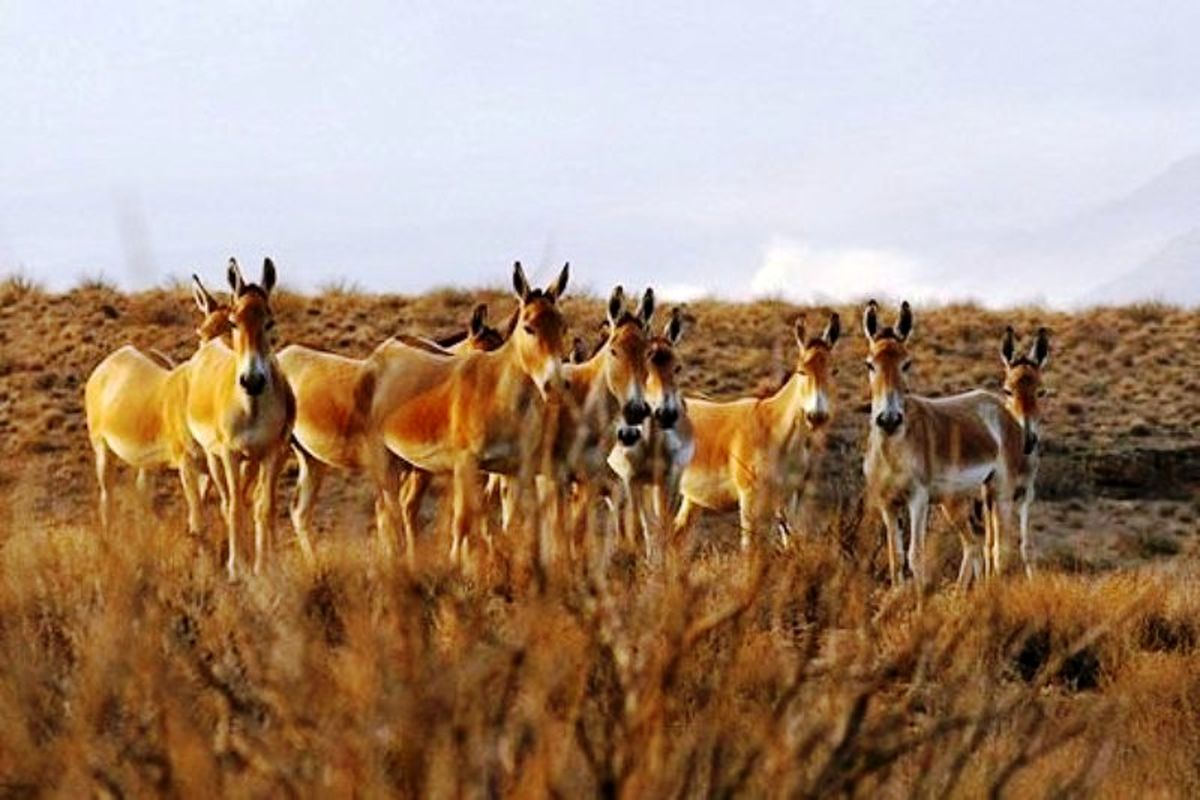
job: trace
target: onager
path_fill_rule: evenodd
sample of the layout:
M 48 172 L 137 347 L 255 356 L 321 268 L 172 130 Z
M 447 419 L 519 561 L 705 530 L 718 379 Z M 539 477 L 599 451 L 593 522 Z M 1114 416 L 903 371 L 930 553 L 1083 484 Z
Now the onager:
M 174 366 L 163 367 L 158 353 L 146 354 L 129 344 L 108 355 L 91 373 L 85 387 L 85 412 L 99 486 L 99 511 L 102 528 L 107 531 L 111 522 L 111 476 L 108 457 L 110 452 L 137 470 L 137 484 L 140 491 L 145 491 L 147 469 L 169 468 L 178 471 L 186 502 L 189 534 L 199 534 L 201 524 L 202 478 L 207 475 L 203 453 L 193 440 L 187 428 L 186 403 L 192 365 L 190 361 Z M 201 345 L 224 335 L 230 330 L 228 306 L 219 304 L 193 275 L 193 296 L 204 317 L 197 331 Z
M 187 386 L 187 428 L 208 457 L 214 480 L 222 473 L 225 484 L 224 503 L 229 549 L 227 567 L 230 579 L 236 578 L 237 554 L 249 488 L 254 487 L 255 573 L 261 572 L 265 551 L 272 540 L 278 479 L 285 458 L 295 416 L 295 398 L 272 352 L 274 318 L 268 301 L 276 280 L 275 265 L 267 258 L 260 284 L 247 284 L 235 260 L 230 258 L 227 277 L 233 293 L 228 319 L 232 328 L 232 349 L 217 339 L 204 344 L 191 359 L 194 379 Z
M 299 466 L 296 494 L 291 509 L 292 523 L 304 551 L 311 557 L 311 519 L 322 483 L 328 469 L 371 473 L 380 491 L 396 491 L 402 466 L 388 453 L 380 437 L 371 435 L 368 416 L 370 408 L 358 394 L 369 360 L 351 358 L 299 345 L 290 345 L 279 352 L 278 361 L 296 397 L 297 407 L 293 447 Z M 512 331 L 502 332 L 487 325 L 487 304 L 476 305 L 466 332 L 439 342 L 401 336 L 399 340 L 444 356 L 497 349 Z M 376 500 L 376 524 L 383 549 L 390 551 L 394 541 L 392 523 L 386 512 L 387 505 L 381 496 Z M 423 491 L 429 474 L 414 471 L 408 475 L 404 491 Z M 413 531 L 406 525 L 406 551 L 411 561 L 414 552 Z
M 578 534 L 587 532 L 597 487 L 610 476 L 605 458 L 617 440 L 635 444 L 642 435 L 641 424 L 651 412 L 645 396 L 647 329 L 656 305 L 653 290 L 647 287 L 637 307 L 628 310 L 623 286 L 616 286 L 611 293 L 600 343 L 589 355 L 581 339 L 573 340 L 571 361 L 563 366 L 564 390 L 560 399 L 549 407 L 553 430 L 549 454 L 537 467 L 538 488 L 546 494 L 553 490 L 555 506 L 564 506 L 570 497 L 571 516 L 565 518 L 571 554 L 575 554 Z M 510 529 L 516 501 L 510 478 L 494 474 L 489 476 L 486 494 L 489 499 L 500 496 L 502 531 Z
M 864 464 L 867 500 L 879 510 L 887 531 L 889 569 L 893 585 L 903 582 L 904 544 L 898 516 L 900 508 L 907 510 L 911 530 L 907 558 L 921 599 L 925 585 L 924 547 L 930 503 L 952 505 L 979 495 L 985 489 L 993 497 L 998 521 L 1007 518 L 1024 455 L 1024 433 L 998 396 L 979 390 L 944 398 L 932 399 L 906 394 L 905 376 L 912 362 L 907 345 L 915 323 L 911 306 L 904 301 L 895 326 L 880 327 L 877 302 L 871 301 L 865 308 L 863 325 L 869 344 L 867 363 L 871 396 L 871 424 Z M 966 584 L 977 561 L 972 540 L 963 534 L 963 556 L 958 582 Z
M 676 380 L 682 366 L 675 349 L 684 329 L 681 308 L 675 307 L 661 335 L 651 338 L 647 347 L 646 397 L 652 412 L 644 424 L 646 432 L 632 444 L 617 443 L 609 452 L 608 464 L 622 481 L 626 506 L 626 530 L 632 534 L 637 526 L 641 528 L 647 558 L 652 558 L 654 550 L 653 536 L 662 535 L 663 520 L 670 520 L 677 505 L 681 478 L 695 451 L 692 424 Z
M 687 407 L 693 430 L 695 452 L 680 481 L 682 502 L 674 523 L 676 535 L 686 535 L 701 509 L 716 511 L 739 509 L 742 549 L 749 549 L 754 533 L 763 531 L 783 501 L 792 497 L 803 485 L 809 473 L 811 439 L 828 425 L 833 413 L 833 380 L 832 351 L 840 336 L 840 317 L 833 312 L 822 335 L 808 339 L 803 316 L 795 322 L 794 333 L 799 352 L 792 376 L 772 395 L 765 398 L 746 398 L 725 402 L 688 398 Z
M 531 288 L 520 263 L 514 265 L 513 286 L 520 303 L 519 320 L 511 336 L 499 349 L 448 358 L 399 343 L 387 343 L 370 357 L 369 371 L 360 387 L 360 397 L 369 394 L 372 426 L 379 432 L 388 450 L 405 464 L 433 474 L 453 474 L 453 512 L 451 561 L 459 560 L 462 545 L 475 520 L 480 471 L 522 476 L 528 456 L 544 452 L 547 397 L 561 392 L 563 341 L 566 325 L 556 302 L 567 286 L 569 267 L 564 266 L 556 281 L 544 290 Z
M 1041 420 L 1040 398 L 1044 395 L 1042 375 L 1050 355 L 1049 334 L 1046 328 L 1039 328 L 1027 356 L 1015 356 L 1015 331 L 1010 325 L 1006 329 L 1002 342 L 1001 353 L 1005 370 L 1003 389 L 1005 407 L 1021 427 L 1022 456 L 1013 475 L 1013 501 L 1016 505 L 1019 520 L 1020 552 L 1026 576 L 1032 578 L 1035 556 L 1029 526 L 1029 512 L 1035 497 L 1036 479 L 1040 460 Z M 989 573 L 999 576 L 1003 572 L 1002 556 L 1001 525 L 994 515 L 1002 509 L 992 496 L 990 485 L 985 496 L 987 535 L 985 542 L 986 566 Z

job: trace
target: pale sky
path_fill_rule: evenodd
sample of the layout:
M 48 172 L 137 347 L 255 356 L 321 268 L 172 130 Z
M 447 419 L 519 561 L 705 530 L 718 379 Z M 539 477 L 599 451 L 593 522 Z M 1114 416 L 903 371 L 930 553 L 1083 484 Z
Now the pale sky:
M 483 3 L 69 3 L 0 1 L 0 274 L 18 270 L 58 289 L 99 273 L 125 287 L 149 286 L 195 270 L 216 277 L 229 254 L 255 266 L 271 254 L 288 286 L 309 291 L 342 279 L 372 290 L 411 292 L 444 285 L 507 285 L 511 261 L 520 257 L 543 278 L 569 259 L 578 285 L 596 291 L 651 282 L 678 296 L 776 294 L 795 298 L 909 293 L 1008 302 L 1036 297 L 1062 304 L 1137 263 L 1080 263 L 1064 254 L 1061 275 L 1014 253 L 1126 195 L 1200 149 L 1200 3 L 961 2 L 667 4 L 547 2 Z M 1166 228 L 1126 260 L 1151 256 Z

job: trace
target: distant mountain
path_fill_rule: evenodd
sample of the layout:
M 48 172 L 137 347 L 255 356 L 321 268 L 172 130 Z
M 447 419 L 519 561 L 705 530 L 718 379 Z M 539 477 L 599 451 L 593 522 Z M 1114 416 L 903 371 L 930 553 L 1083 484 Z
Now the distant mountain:
M 989 260 L 1008 276 L 1011 285 L 1070 299 L 1080 303 L 1119 303 L 1156 298 L 1182 304 L 1200 304 L 1200 154 L 1173 163 L 1167 169 L 1128 193 L 1044 228 L 1007 235 L 996 243 Z M 1012 294 L 1020 297 L 1022 291 L 1014 287 Z
M 1102 285 L 1084 297 L 1086 303 L 1120 303 L 1135 300 L 1157 300 L 1185 306 L 1200 306 L 1200 227 L 1171 240 L 1155 254 L 1127 273 Z

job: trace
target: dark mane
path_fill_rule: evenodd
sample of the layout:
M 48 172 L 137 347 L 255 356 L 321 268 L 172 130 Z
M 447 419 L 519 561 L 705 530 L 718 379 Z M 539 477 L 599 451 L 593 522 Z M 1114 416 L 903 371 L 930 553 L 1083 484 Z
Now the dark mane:
M 875 334 L 874 339 L 877 340 L 889 339 L 897 341 L 901 341 L 901 338 L 892 326 L 886 326 Z
M 620 327 L 627 324 L 635 324 L 640 328 L 644 326 L 641 317 L 627 310 L 624 310 L 615 322 L 614 327 Z
M 446 348 L 456 345 L 466 340 L 469 336 L 469 331 L 460 331 L 434 339 L 435 343 L 440 346 Z
M 243 285 L 237 296 L 240 298 L 250 294 L 255 294 L 258 296 L 265 302 L 269 301 L 269 295 L 259 284 L 248 283 Z

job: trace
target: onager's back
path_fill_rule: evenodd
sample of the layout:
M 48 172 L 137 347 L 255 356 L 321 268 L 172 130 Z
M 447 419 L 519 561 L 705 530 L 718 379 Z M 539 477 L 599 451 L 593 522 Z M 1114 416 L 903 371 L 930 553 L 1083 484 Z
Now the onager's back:
M 200 478 L 204 471 L 203 456 L 191 437 L 186 420 L 186 405 L 192 361 L 171 367 L 162 366 L 160 359 L 127 345 L 107 356 L 90 375 L 85 388 L 85 410 L 89 435 L 94 452 L 100 495 L 100 515 L 102 526 L 107 529 L 110 523 L 111 481 L 108 458 L 110 452 L 137 470 L 139 487 L 144 486 L 146 469 L 171 468 L 179 472 L 187 505 L 189 533 L 198 533 L 200 526 Z M 194 279 L 193 296 L 205 317 L 198 331 L 202 343 L 219 338 L 229 330 L 228 307 L 220 304 Z

